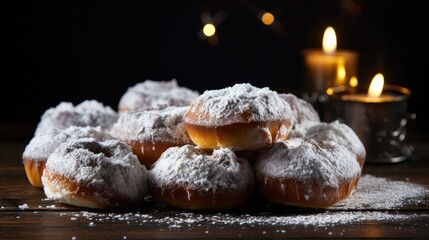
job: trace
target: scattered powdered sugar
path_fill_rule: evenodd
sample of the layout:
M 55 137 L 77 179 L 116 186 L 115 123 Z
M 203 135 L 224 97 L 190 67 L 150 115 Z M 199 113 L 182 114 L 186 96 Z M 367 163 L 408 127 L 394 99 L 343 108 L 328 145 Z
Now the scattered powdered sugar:
M 157 81 L 148 79 L 133 86 L 128 88 L 127 90 L 121 98 L 119 102 L 119 110 L 134 111 L 138 111 L 150 109 L 159 109 L 168 106 L 186 106 L 190 105 L 192 100 L 197 97 L 199 93 L 188 88 L 179 86 L 176 79 L 172 79 L 167 81 Z
M 63 129 L 72 126 L 90 126 L 95 127 L 100 126 L 104 130 L 108 131 L 117 120 L 119 116 L 110 106 L 106 106 L 96 100 L 86 100 L 75 106 L 69 102 L 62 102 L 55 107 L 50 108 L 44 112 L 39 123 L 35 131 L 35 135 L 41 135 L 51 130 L 49 129 L 56 128 Z
M 404 221 L 418 216 L 415 214 L 406 214 L 387 212 L 371 211 L 357 212 L 335 211 L 333 212 L 329 211 L 321 213 L 296 215 L 272 215 L 272 213 L 266 212 L 258 215 L 248 214 L 209 213 L 204 214 L 192 212 L 169 212 L 168 216 L 161 217 L 157 212 L 158 217 L 153 217 L 153 214 L 147 213 L 94 213 L 83 211 L 78 213 L 74 213 L 72 217 L 80 218 L 101 223 L 106 222 L 111 222 L 128 224 L 132 223 L 141 224 L 156 224 L 157 227 L 164 227 L 172 229 L 179 228 L 187 228 L 191 229 L 201 227 L 207 227 L 223 229 L 227 226 L 232 226 L 237 229 L 242 229 L 254 226 L 281 227 L 284 226 L 295 226 L 299 225 L 308 226 L 320 227 L 344 225 L 366 221 Z M 419 214 L 418 217 L 429 217 L 429 214 Z M 63 215 L 68 215 L 71 213 L 67 213 Z
M 421 204 L 421 198 L 429 195 L 429 190 L 423 186 L 409 182 L 388 180 L 389 179 L 366 174 L 361 177 L 355 190 L 349 198 L 342 201 L 331 207 L 331 209 L 388 209 L 397 209 L 401 207 L 406 203 L 411 204 L 417 204 L 416 199 L 420 199 Z
M 422 201 L 426 201 L 429 194 L 428 189 L 421 185 L 403 181 L 396 181 L 367 174 L 362 176 L 354 193 L 347 199 L 322 212 L 318 211 L 313 212 L 289 213 L 280 213 L 278 208 L 293 209 L 289 207 L 273 205 L 265 210 L 258 206 L 253 214 L 243 213 L 202 213 L 179 210 L 151 210 L 143 212 L 91 212 L 87 211 L 75 212 L 61 212 L 57 214 L 73 221 L 84 220 L 100 225 L 106 223 L 149 225 L 154 225 L 162 229 L 187 229 L 191 230 L 200 229 L 204 230 L 232 228 L 237 229 L 245 229 L 256 226 L 265 226 L 263 235 L 270 231 L 284 231 L 280 227 L 308 226 L 317 227 L 326 227 L 365 222 L 377 222 L 382 221 L 386 223 L 399 224 L 416 219 L 429 219 L 429 214 L 425 212 L 410 214 L 407 210 L 404 214 L 397 210 L 405 203 L 412 204 L 416 202 L 421 205 Z
M 18 206 L 20 210 L 24 210 L 29 208 L 28 204 L 24 203 L 24 204 Z
M 113 126 L 110 132 L 113 136 L 127 142 L 131 140 L 133 141 L 152 142 L 176 142 L 182 145 L 185 144 L 191 144 L 192 142 L 183 124 L 183 116 L 189 107 L 170 106 L 159 110 L 150 110 L 135 112 L 126 112 L 121 115 L 118 120 Z
M 248 83 L 236 84 L 231 87 L 217 90 L 207 90 L 193 101 L 189 110 L 185 115 L 185 122 L 193 124 L 204 125 L 227 125 L 235 123 L 254 121 L 271 121 L 291 119 L 292 124 L 295 116 L 288 103 L 276 92 L 271 90 L 267 87 L 261 88 L 254 87 Z
M 154 183 L 162 188 L 171 184 L 186 184 L 189 188 L 196 189 L 209 189 L 216 190 L 217 188 L 224 189 L 244 189 L 250 185 L 253 185 L 254 178 L 252 169 L 250 165 L 247 161 L 238 161 L 236 155 L 232 150 L 225 148 L 214 150 L 212 154 L 207 154 L 204 150 L 192 145 L 185 145 L 181 147 L 172 147 L 166 150 L 152 167 L 149 171 L 148 181 Z
M 67 202 L 67 198 L 50 192 L 47 184 L 59 193 L 69 194 L 67 190 L 58 185 L 57 181 L 50 181 L 45 175 L 46 170 L 53 174 L 57 174 L 80 184 L 92 187 L 96 190 L 93 197 L 108 204 L 108 201 L 101 196 L 120 196 L 121 198 L 128 199 L 130 203 L 140 201 L 148 191 L 147 186 L 147 171 L 144 165 L 141 165 L 138 159 L 132 152 L 129 146 L 122 142 L 113 139 L 99 142 L 89 139 L 81 139 L 83 140 L 69 141 L 61 144 L 48 158 L 42 179 L 45 191 L 47 197 Z

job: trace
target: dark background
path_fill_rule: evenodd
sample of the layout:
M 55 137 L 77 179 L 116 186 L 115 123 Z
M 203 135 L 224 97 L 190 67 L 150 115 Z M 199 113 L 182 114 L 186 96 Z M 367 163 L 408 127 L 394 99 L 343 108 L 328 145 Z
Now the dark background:
M 338 48 L 354 50 L 360 54 L 358 77 L 360 83 L 368 83 L 378 71 L 385 75 L 385 83 L 405 86 L 413 92 L 409 102 L 409 111 L 418 117 L 410 123 L 411 129 L 418 129 L 419 135 L 426 139 L 428 131 L 427 101 L 429 90 L 425 87 L 428 77 L 428 19 L 424 1 L 350 0 L 291 0 L 287 1 L 103 1 L 15 1 L 3 9 L 7 18 L 3 21 L 4 61 L 2 75 L 1 99 L 2 111 L 0 124 L 30 124 L 35 126 L 46 109 L 56 106 L 63 100 L 77 104 L 86 99 L 96 99 L 117 110 L 119 99 L 129 87 L 146 79 L 161 80 L 177 79 L 180 85 L 199 91 L 222 88 L 236 83 L 247 82 L 259 87 L 267 86 L 274 90 L 299 92 L 303 87 L 304 69 L 302 59 L 302 50 L 308 48 L 320 48 L 324 30 L 328 26 L 333 26 L 337 34 Z M 217 29 L 218 44 L 213 45 L 197 36 L 202 27 L 201 15 L 203 11 L 224 16 Z M 263 25 L 257 18 L 259 10 L 272 11 L 279 21 L 276 29 Z

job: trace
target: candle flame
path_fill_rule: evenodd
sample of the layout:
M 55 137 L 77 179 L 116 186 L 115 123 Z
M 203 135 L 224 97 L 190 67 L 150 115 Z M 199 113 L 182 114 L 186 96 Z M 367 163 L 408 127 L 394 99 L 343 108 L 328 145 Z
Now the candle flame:
M 369 87 L 368 94 L 369 97 L 378 97 L 381 95 L 384 85 L 384 76 L 380 73 L 379 73 L 375 75 Z
M 337 43 L 336 34 L 333 28 L 329 26 L 330 27 L 327 27 L 324 33 L 322 45 L 323 45 L 323 51 L 326 53 L 331 53 L 335 52 L 337 47 Z

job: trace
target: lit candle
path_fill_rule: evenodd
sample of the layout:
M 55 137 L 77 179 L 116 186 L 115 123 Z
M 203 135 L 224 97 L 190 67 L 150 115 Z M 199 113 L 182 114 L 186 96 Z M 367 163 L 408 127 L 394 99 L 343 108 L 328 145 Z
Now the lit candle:
M 306 74 L 304 88 L 303 98 L 314 104 L 319 101 L 324 101 L 318 98 L 322 95 L 325 96 L 326 89 L 333 86 L 346 85 L 352 78 L 356 78 L 357 72 L 357 65 L 358 55 L 356 52 L 348 50 L 341 50 L 337 49 L 337 39 L 335 31 L 332 27 L 327 27 L 324 33 L 322 44 L 323 49 L 307 49 L 303 51 L 304 61 L 306 69 Z
M 326 92 L 329 97 L 329 113 L 326 121 L 338 120 L 350 126 L 356 133 L 362 141 L 367 151 L 367 162 L 399 162 L 408 159 L 411 154 L 411 150 L 405 143 L 406 126 L 407 122 L 413 115 L 408 113 L 408 99 L 411 95 L 411 91 L 404 87 L 384 84 L 384 79 L 383 74 L 379 73 L 374 76 L 369 87 L 363 87 L 359 86 L 352 88 L 349 86 L 339 86 L 327 88 Z
M 395 101 L 395 95 L 391 92 L 386 92 L 382 94 L 382 92 L 384 85 L 384 77 L 381 73 L 377 73 L 374 77 L 369 87 L 367 94 L 346 94 L 341 96 L 342 101 L 343 100 L 350 101 L 371 102 L 378 103 L 382 102 Z

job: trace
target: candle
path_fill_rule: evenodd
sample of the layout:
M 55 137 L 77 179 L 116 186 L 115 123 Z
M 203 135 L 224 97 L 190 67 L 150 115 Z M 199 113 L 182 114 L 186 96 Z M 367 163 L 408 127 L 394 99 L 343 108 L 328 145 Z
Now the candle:
M 306 72 L 304 85 L 303 98 L 313 104 L 320 113 L 319 104 L 320 103 L 326 102 L 327 98 L 325 94 L 326 89 L 333 86 L 347 85 L 351 79 L 356 78 L 357 72 L 357 65 L 358 55 L 355 51 L 337 49 L 337 40 L 335 30 L 331 27 L 327 27 L 324 33 L 322 44 L 323 49 L 307 49 L 303 51 L 304 61 Z
M 411 91 L 405 87 L 392 85 L 384 85 L 384 76 L 380 73 L 375 75 L 369 87 L 365 87 L 357 86 L 355 89 L 348 86 L 337 86 L 328 88 L 326 92 L 329 97 L 329 112 L 327 121 L 338 120 L 350 126 L 357 134 L 365 146 L 367 153 L 367 162 L 399 162 L 408 159 L 411 155 L 411 148 L 405 144 L 406 126 L 407 122 L 412 115 L 408 113 L 408 99 L 411 95 Z
M 382 94 L 382 90 L 384 85 L 384 77 L 381 73 L 377 73 L 374 77 L 369 87 L 368 92 L 367 94 L 346 94 L 341 96 L 341 100 L 352 101 L 364 102 L 371 103 L 369 102 L 376 103 L 394 101 L 396 100 L 397 95 L 387 92 Z

